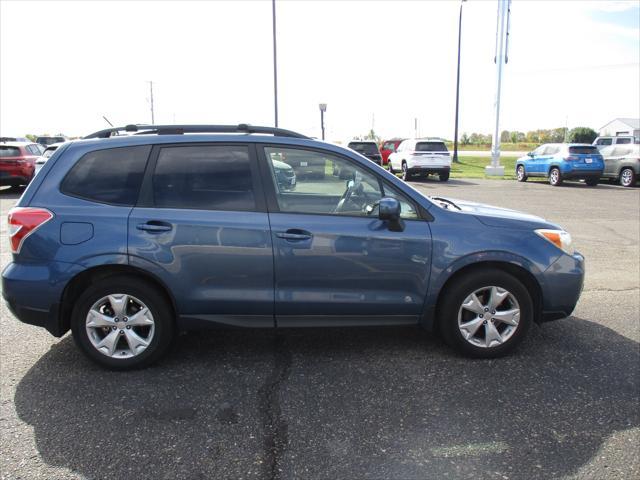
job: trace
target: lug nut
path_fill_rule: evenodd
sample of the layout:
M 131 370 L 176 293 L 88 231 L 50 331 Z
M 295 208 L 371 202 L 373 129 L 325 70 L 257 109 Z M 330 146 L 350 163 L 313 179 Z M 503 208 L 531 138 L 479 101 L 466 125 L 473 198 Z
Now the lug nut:
M 114 320 L 117 324 L 120 320 L 118 317 L 115 317 Z
M 127 324 L 126 329 L 130 329 L 132 327 L 128 325 Z
M 485 316 L 482 314 L 480 314 L 479 317 L 482 318 Z
M 124 335 L 124 331 L 122 330 L 120 330 L 120 335 Z
M 128 322 L 128 317 L 123 317 L 123 321 L 126 322 Z
M 496 311 L 494 310 L 491 311 L 492 314 L 496 314 Z
M 486 325 L 487 323 L 486 319 L 484 322 L 483 320 L 483 325 Z
M 484 308 L 484 311 L 487 312 L 489 311 L 489 308 Z
M 115 326 L 113 326 L 112 329 L 115 330 L 118 328 Z

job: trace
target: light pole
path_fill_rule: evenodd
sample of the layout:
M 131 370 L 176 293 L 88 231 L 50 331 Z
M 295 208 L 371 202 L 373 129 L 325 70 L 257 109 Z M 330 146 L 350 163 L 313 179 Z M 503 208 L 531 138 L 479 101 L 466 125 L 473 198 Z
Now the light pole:
M 150 87 L 150 100 L 151 118 L 151 122 L 152 126 L 155 122 L 154 115 L 154 109 L 153 90 L 153 81 L 149 81 Z
M 272 18 L 273 40 L 273 64 L 274 86 L 274 103 L 275 123 L 275 127 L 278 127 L 278 103 L 277 80 L 277 60 L 276 37 L 276 7 L 275 0 L 272 0 Z
M 327 104 L 322 102 L 319 106 L 321 117 L 321 122 L 322 140 L 325 140 L 325 135 L 324 116 L 324 112 L 325 114 L 327 108 Z
M 457 68 L 456 100 L 455 109 L 455 117 L 454 140 L 454 145 L 453 162 L 458 164 L 458 125 L 459 103 L 460 75 L 461 42 L 461 33 L 462 15 L 462 11 L 463 3 L 467 0 L 461 0 L 460 4 L 459 15 L 458 47 Z

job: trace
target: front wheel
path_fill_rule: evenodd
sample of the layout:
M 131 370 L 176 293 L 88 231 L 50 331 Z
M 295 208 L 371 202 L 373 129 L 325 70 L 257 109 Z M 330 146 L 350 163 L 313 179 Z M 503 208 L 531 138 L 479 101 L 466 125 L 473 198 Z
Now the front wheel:
M 634 185 L 636 180 L 636 174 L 632 168 L 624 168 L 620 173 L 619 182 L 621 186 L 626 187 L 630 187 Z
M 523 165 L 518 165 L 517 169 L 516 170 L 516 175 L 518 182 L 526 182 L 528 178 L 526 174 L 525 169 Z
M 174 322 L 172 308 L 164 297 L 156 288 L 136 278 L 124 276 L 114 276 L 95 283 L 82 293 L 76 302 L 72 314 L 72 333 L 77 344 L 89 358 L 104 367 L 117 370 L 125 370 L 147 366 L 160 358 L 168 349 L 174 336 Z
M 550 185 L 554 186 L 558 186 L 562 184 L 562 180 L 560 172 L 561 171 L 557 168 L 555 167 L 550 170 L 549 175 L 549 181 Z
M 524 339 L 533 319 L 533 302 L 525 286 L 515 277 L 503 271 L 495 270 L 476 271 L 459 278 L 442 293 L 439 308 L 439 324 L 443 337 L 447 343 L 464 355 L 480 358 L 492 358 L 502 356 L 510 352 Z

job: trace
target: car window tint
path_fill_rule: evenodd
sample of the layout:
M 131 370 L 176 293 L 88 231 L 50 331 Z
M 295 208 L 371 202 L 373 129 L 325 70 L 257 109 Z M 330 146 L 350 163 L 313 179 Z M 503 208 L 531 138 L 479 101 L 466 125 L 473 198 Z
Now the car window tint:
M 569 147 L 569 153 L 572 154 L 584 154 L 586 155 L 599 154 L 599 153 L 598 149 L 594 146 L 571 146 L 573 147 Z
M 240 145 L 228 146 L 194 146 L 165 147 L 161 149 L 153 176 L 153 193 L 155 207 L 193 209 L 245 211 L 257 210 L 253 188 L 248 147 Z
M 619 138 L 616 140 L 616 144 L 630 144 L 631 142 L 631 138 Z
M 365 209 L 368 205 L 372 205 L 382 197 L 380 183 L 376 177 L 365 169 L 341 157 L 322 152 L 274 147 L 265 147 L 265 154 L 268 160 L 276 190 L 276 196 L 279 209 L 283 212 L 367 216 Z M 295 176 L 294 182 L 287 182 L 282 173 L 285 167 L 290 167 Z
M 61 191 L 65 194 L 103 203 L 132 206 L 136 202 L 151 146 L 137 146 L 99 150 L 87 153 L 75 164 L 66 176 L 61 185 Z
M 602 138 L 604 139 L 599 139 L 597 142 L 598 145 L 611 145 L 612 143 L 612 139 L 610 138 Z
M 446 145 L 442 142 L 418 142 L 416 146 L 416 151 L 425 152 L 448 152 Z
M 0 146 L 0 157 L 15 157 L 20 156 L 20 152 L 19 148 L 16 147 Z

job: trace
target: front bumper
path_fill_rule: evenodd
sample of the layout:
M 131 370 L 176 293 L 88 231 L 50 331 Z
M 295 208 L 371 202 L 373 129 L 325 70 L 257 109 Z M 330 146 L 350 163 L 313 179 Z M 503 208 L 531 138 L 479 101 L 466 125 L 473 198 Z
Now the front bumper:
M 60 311 L 60 304 L 65 287 L 75 275 L 83 270 L 82 266 L 60 262 L 38 263 L 18 263 L 12 262 L 6 266 L 2 273 L 2 295 L 6 302 L 8 307 L 17 319 L 25 323 L 45 328 L 54 336 L 61 336 L 67 331 L 68 319 L 61 318 Z
M 545 321 L 555 320 L 567 317 L 573 312 L 581 294 L 584 282 L 585 270 L 585 266 L 584 257 L 577 252 L 572 255 L 562 254 L 543 274 L 543 281 L 542 285 L 543 303 L 542 314 L 540 320 Z

